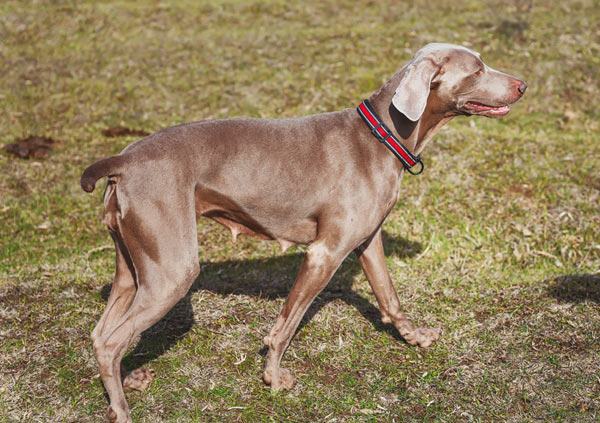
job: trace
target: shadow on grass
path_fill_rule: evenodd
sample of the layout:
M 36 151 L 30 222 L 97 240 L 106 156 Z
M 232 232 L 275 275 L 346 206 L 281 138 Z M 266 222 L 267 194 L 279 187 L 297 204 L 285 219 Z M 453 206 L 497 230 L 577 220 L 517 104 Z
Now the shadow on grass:
M 551 295 L 560 301 L 567 302 L 576 303 L 590 300 L 600 305 L 600 274 L 596 274 L 565 275 L 552 279 L 552 283 L 548 288 Z
M 193 311 L 191 297 L 194 292 L 205 290 L 224 296 L 232 294 L 239 294 L 271 299 L 286 298 L 301 265 L 304 253 L 299 252 L 290 254 L 262 259 L 240 260 L 231 260 L 214 263 L 200 262 L 201 271 L 187 295 L 175 305 L 171 311 L 152 327 L 144 332 L 136 348 L 124 358 L 124 365 L 129 369 L 137 368 L 158 357 L 168 350 L 189 331 L 194 324 Z M 403 341 L 393 325 L 381 323 L 379 310 L 366 299 L 359 295 L 351 289 L 354 276 L 362 271 L 355 255 L 351 254 L 343 263 L 325 289 L 311 305 L 300 324 L 299 329 L 308 323 L 321 307 L 333 300 L 339 299 L 354 307 L 379 331 L 386 331 L 397 339 Z M 384 232 L 383 239 L 386 255 L 402 258 L 410 258 L 422 251 L 422 245 L 402 238 L 396 238 Z M 101 291 L 102 297 L 107 300 L 112 284 L 106 284 Z M 266 353 L 266 348 L 262 348 L 261 353 Z

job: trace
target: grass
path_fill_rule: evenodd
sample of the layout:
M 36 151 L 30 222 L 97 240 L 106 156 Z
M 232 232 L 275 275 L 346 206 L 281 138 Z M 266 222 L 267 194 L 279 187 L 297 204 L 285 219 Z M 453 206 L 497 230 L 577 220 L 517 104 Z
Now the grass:
M 152 131 L 183 122 L 232 116 L 285 117 L 336 110 L 357 105 L 408 60 L 418 48 L 431 41 L 458 42 L 481 52 L 488 65 L 525 78 L 531 87 L 509 116 L 501 120 L 457 118 L 442 130 L 424 152 L 426 173 L 403 181 L 401 200 L 384 224 L 388 265 L 407 312 L 420 324 L 443 327 L 443 337 L 427 352 L 405 344 L 391 326 L 381 323 L 374 298 L 356 260 L 350 256 L 310 310 L 282 362 L 300 379 L 293 391 L 274 395 L 260 381 L 264 356 L 262 341 L 277 315 L 300 264 L 304 246 L 280 255 L 273 243 L 243 237 L 234 245 L 223 228 L 204 219 L 198 226 L 202 272 L 188 296 L 134 346 L 124 360 L 128 368 L 150 365 L 159 375 L 148 391 L 127 394 L 135 421 L 354 422 L 464 422 L 600 421 L 600 181 L 599 106 L 600 9 L 596 1 L 542 2 L 463 2 L 323 1 L 305 2 L 222 0 L 217 2 L 51 1 L 0 3 L 0 120 L 2 144 L 36 133 L 62 141 L 46 160 L 21 160 L 0 152 L 0 422 L 101 422 L 107 405 L 88 336 L 103 310 L 115 265 L 109 237 L 100 222 L 102 189 L 89 196 L 78 187 L 81 171 L 96 159 L 115 154 L 136 137 L 104 138 L 100 131 L 115 124 Z

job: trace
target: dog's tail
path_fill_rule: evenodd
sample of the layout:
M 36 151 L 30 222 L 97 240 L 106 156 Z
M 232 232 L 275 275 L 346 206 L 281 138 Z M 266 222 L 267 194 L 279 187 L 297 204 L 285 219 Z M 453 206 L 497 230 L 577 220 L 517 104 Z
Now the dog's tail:
M 83 172 L 80 183 L 84 191 L 91 192 L 94 190 L 97 180 L 105 176 L 114 176 L 119 175 L 123 167 L 128 161 L 126 156 L 122 155 L 118 155 L 100 160 L 90 166 Z

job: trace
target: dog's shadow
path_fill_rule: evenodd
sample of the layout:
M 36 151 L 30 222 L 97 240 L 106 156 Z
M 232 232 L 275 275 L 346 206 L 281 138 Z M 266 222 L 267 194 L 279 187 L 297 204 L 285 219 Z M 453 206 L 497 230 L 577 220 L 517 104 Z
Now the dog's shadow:
M 561 302 L 578 303 L 586 301 L 591 301 L 600 305 L 600 273 L 588 274 L 566 275 L 560 276 L 553 279 L 548 287 L 549 294 Z
M 271 299 L 286 298 L 289 292 L 301 265 L 305 253 L 297 252 L 263 259 L 231 260 L 214 263 L 200 262 L 201 271 L 186 296 L 175 305 L 171 311 L 152 327 L 144 332 L 134 350 L 124 358 L 123 363 L 129 369 L 140 367 L 165 353 L 195 325 L 192 304 L 192 295 L 196 292 L 207 290 L 222 296 L 239 294 Z M 385 331 L 401 341 L 402 339 L 392 324 L 382 324 L 379 310 L 368 300 L 351 289 L 354 276 L 362 271 L 356 256 L 352 253 L 343 263 L 325 289 L 313 302 L 302 320 L 299 329 L 308 323 L 321 307 L 333 300 L 339 299 L 354 307 L 379 331 Z M 410 258 L 423 251 L 420 243 L 393 236 L 383 231 L 383 241 L 386 255 L 401 258 Z M 101 290 L 102 297 L 107 300 L 112 284 L 106 284 Z M 266 354 L 266 348 L 262 348 L 261 354 Z

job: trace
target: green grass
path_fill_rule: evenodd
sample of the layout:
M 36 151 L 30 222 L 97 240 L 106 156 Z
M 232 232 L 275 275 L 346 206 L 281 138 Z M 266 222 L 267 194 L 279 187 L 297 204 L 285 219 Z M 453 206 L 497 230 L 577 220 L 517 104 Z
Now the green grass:
M 77 182 L 83 169 L 97 159 L 117 153 L 136 137 L 104 138 L 99 131 L 116 124 L 151 131 L 184 122 L 233 116 L 286 117 L 343 109 L 357 105 L 407 61 L 418 48 L 431 41 L 460 43 L 479 51 L 489 65 L 526 79 L 531 88 L 505 119 L 458 118 L 442 129 L 425 150 L 426 173 L 403 180 L 401 200 L 384 224 L 388 265 L 406 311 L 419 324 L 443 328 L 443 337 L 426 352 L 403 342 L 392 326 L 381 323 L 375 300 L 355 258 L 349 257 L 309 311 L 282 362 L 300 379 L 293 391 L 273 395 L 260 380 L 264 360 L 262 340 L 274 322 L 300 264 L 304 246 L 280 255 L 275 244 L 243 237 L 234 245 L 222 227 L 204 219 L 198 225 L 202 272 L 190 293 L 124 357 L 129 368 L 147 364 L 159 375 L 148 391 L 127 394 L 134 421 L 281 422 L 449 422 L 600 421 L 600 164 L 599 121 L 600 9 L 596 1 L 542 2 L 466 2 L 324 1 L 302 2 L 231 0 L 212 2 L 138 2 L 130 1 L 86 1 L 0 2 L 0 143 L 5 144 L 34 133 L 62 141 L 46 160 L 21 160 L 0 152 L 0 422 L 101 422 L 107 405 L 88 337 L 104 308 L 114 269 L 114 254 L 107 232 L 100 222 L 102 189 L 86 195 Z

